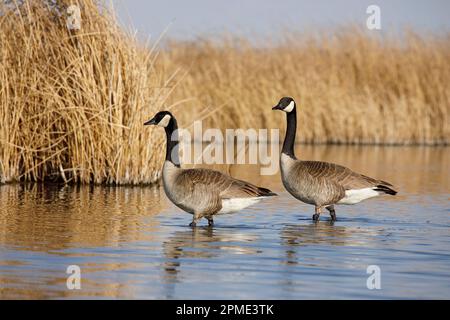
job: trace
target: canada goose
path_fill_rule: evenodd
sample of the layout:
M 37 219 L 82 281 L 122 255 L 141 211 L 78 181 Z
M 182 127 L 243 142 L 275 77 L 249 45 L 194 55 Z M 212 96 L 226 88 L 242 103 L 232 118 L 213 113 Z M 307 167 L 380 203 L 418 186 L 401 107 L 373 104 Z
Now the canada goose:
M 289 193 L 299 200 L 308 204 L 315 205 L 315 213 L 313 216 L 313 221 L 318 221 L 323 207 L 329 211 L 332 220 L 336 221 L 335 204 L 356 204 L 363 200 L 368 199 L 383 194 L 395 195 L 397 193 L 391 184 L 385 181 L 374 179 L 355 172 L 345 167 L 332 163 L 317 161 L 303 161 L 296 158 L 294 151 L 294 147 L 296 131 L 296 103 L 291 97 L 283 97 L 279 102 L 272 110 L 280 110 L 285 112 L 287 116 L 287 128 L 280 158 L 281 175 L 283 184 Z
M 268 189 L 262 188 L 241 180 L 236 179 L 217 171 L 206 169 L 182 169 L 180 165 L 178 151 L 178 128 L 176 119 L 169 111 L 161 111 L 155 115 L 152 119 L 144 123 L 144 125 L 157 125 L 165 128 L 166 136 L 166 155 L 162 173 L 163 184 L 166 195 L 176 206 L 189 213 L 193 214 L 193 219 L 190 226 L 196 226 L 197 222 L 203 217 L 207 219 L 209 225 L 213 225 L 213 216 L 216 214 L 224 214 L 238 211 L 258 202 L 263 198 L 277 195 Z

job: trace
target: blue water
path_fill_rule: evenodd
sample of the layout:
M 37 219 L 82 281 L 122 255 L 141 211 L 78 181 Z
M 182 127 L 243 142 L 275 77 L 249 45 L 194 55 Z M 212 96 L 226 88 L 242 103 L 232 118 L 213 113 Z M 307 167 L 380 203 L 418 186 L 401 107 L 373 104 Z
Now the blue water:
M 168 202 L 162 190 L 152 187 L 122 187 L 118 188 L 27 185 L 0 185 L 0 299 L 58 298 L 221 299 L 383 299 L 450 298 L 450 255 L 449 148 L 302 147 L 302 154 L 305 158 L 319 158 L 344 164 L 364 173 L 391 181 L 400 191 L 398 196 L 372 199 L 356 206 L 341 206 L 337 208 L 338 221 L 332 224 L 325 213 L 318 223 L 311 222 L 313 208 L 294 199 L 283 190 L 278 176 L 260 177 L 257 170 L 233 171 L 235 175 L 271 188 L 279 194 L 237 214 L 217 217 L 212 229 L 203 221 L 196 230 L 188 227 L 191 217 Z M 78 265 L 81 271 L 81 290 L 69 290 L 66 285 L 68 265 Z M 369 290 L 367 286 L 367 267 L 371 265 L 379 266 L 381 289 Z

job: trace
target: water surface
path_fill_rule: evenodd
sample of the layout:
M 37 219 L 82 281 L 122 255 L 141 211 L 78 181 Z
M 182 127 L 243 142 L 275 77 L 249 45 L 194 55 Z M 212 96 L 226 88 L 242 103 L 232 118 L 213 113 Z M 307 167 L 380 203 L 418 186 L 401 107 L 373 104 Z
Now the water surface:
M 104 187 L 45 185 L 0 185 L 0 299 L 26 298 L 115 298 L 274 299 L 347 298 L 353 299 L 404 298 L 450 298 L 450 226 L 449 177 L 450 149 L 425 147 L 368 147 L 298 146 L 298 155 L 305 159 L 318 159 L 340 163 L 362 173 L 392 182 L 400 191 L 398 196 L 372 199 L 356 206 L 341 206 L 337 208 L 338 221 L 333 224 L 325 213 L 319 223 L 312 223 L 313 207 L 300 203 L 283 190 L 278 175 L 261 177 L 257 166 L 234 166 L 226 169 L 233 175 L 270 188 L 279 193 L 279 197 L 269 199 L 239 213 L 216 218 L 214 228 L 207 227 L 204 220 L 196 230 L 188 227 L 191 217 L 168 202 L 163 191 L 155 187 Z M 81 290 L 68 290 L 66 284 L 68 265 L 78 265 L 82 271 Z M 381 271 L 381 290 L 369 290 L 366 285 L 368 265 L 378 265 Z

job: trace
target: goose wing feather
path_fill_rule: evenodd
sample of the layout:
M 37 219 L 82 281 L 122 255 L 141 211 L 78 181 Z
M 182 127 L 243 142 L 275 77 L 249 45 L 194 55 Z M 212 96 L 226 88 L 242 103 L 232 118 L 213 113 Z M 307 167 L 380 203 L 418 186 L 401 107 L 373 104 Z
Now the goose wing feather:
M 207 169 L 186 169 L 179 175 L 178 179 L 182 179 L 184 184 L 189 185 L 192 190 L 201 189 L 208 193 L 213 193 L 218 194 L 221 199 L 254 197 L 274 195 L 270 190 L 258 187 L 248 182 L 231 177 L 218 171 Z
M 221 211 L 224 199 L 243 198 L 250 198 L 276 195 L 269 190 L 258 187 L 244 181 L 233 178 L 220 172 L 208 169 L 186 169 L 179 171 L 171 184 L 170 190 L 166 192 L 174 203 L 185 211 L 192 213 L 200 213 L 204 215 L 211 215 Z
M 348 168 L 337 164 L 319 161 L 301 161 L 296 164 L 300 166 L 302 171 L 306 171 L 309 175 L 316 179 L 322 179 L 331 182 L 344 188 L 344 190 L 359 189 L 373 187 L 380 185 L 392 186 L 390 183 L 372 178 L 355 172 Z

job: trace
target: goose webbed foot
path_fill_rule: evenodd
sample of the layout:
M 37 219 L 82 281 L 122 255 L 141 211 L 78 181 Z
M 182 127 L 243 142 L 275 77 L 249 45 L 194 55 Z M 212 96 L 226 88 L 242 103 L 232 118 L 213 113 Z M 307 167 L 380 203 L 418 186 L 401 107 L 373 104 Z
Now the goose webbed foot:
M 326 208 L 329 212 L 330 213 L 331 221 L 336 221 L 337 217 L 336 219 L 336 213 L 333 205 L 327 207 Z
M 330 213 L 331 219 L 332 221 L 336 221 L 337 220 L 336 216 L 335 211 L 331 212 Z
M 316 206 L 315 209 L 315 213 L 312 217 L 313 221 L 319 221 L 320 216 L 321 212 L 321 207 Z
M 203 215 L 199 213 L 194 213 L 193 215 L 193 219 L 189 226 L 192 227 L 196 227 L 197 223 L 202 217 Z

